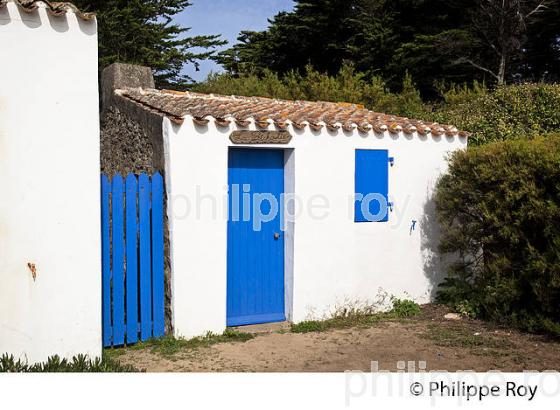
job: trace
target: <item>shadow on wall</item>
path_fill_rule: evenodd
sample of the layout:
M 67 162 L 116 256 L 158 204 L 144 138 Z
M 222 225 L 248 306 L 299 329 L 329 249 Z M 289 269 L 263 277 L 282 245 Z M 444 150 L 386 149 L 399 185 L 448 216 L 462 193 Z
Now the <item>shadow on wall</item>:
M 39 9 L 38 9 L 31 11 L 24 11 L 19 7 L 17 8 L 19 15 L 19 17 L 23 24 L 30 28 L 37 28 L 41 26 L 41 17 L 39 13 Z
M 437 219 L 434 193 L 428 193 L 424 208 L 424 216 L 419 222 L 420 233 L 421 237 L 421 250 L 423 258 L 423 271 L 430 283 L 430 290 L 428 294 L 431 301 L 434 300 L 438 290 L 438 286 L 447 275 L 448 268 L 452 260 L 451 256 L 441 253 L 438 248 L 441 234 L 441 229 Z
M 64 16 L 54 16 L 50 14 L 47 15 L 51 27 L 56 31 L 60 33 L 67 32 L 69 29 L 68 19 Z
M 78 22 L 78 25 L 83 34 L 90 36 L 92 35 L 96 35 L 97 33 L 97 23 L 95 19 L 91 20 L 84 20 L 80 18 L 77 18 Z
M 1 7 L 0 5 L 0 26 L 9 24 L 11 22 L 11 18 L 10 13 L 7 6 Z

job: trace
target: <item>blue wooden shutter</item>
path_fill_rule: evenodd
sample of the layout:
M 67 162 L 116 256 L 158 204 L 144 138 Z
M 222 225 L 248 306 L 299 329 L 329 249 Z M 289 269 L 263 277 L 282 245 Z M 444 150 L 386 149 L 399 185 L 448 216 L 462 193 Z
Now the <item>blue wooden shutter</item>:
M 355 191 L 356 195 L 355 208 L 355 222 L 387 222 L 389 206 L 388 199 L 388 178 L 389 158 L 387 150 L 356 150 L 355 157 Z M 369 205 L 362 209 L 362 197 L 367 203 L 369 199 Z

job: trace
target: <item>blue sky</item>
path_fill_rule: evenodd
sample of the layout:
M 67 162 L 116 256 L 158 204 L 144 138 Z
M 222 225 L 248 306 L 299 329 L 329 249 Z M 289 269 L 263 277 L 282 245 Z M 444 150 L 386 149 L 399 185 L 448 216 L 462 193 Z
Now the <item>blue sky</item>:
M 192 0 L 192 5 L 174 19 L 178 24 L 184 27 L 191 27 L 188 35 L 222 34 L 222 37 L 229 41 L 230 45 L 236 42 L 236 38 L 241 30 L 264 30 L 268 25 L 267 19 L 284 10 L 292 10 L 294 4 L 292 0 Z M 191 64 L 183 71 L 198 81 L 203 80 L 210 71 L 216 72 L 221 71 L 221 67 L 212 62 L 202 62 L 201 71 L 196 72 Z

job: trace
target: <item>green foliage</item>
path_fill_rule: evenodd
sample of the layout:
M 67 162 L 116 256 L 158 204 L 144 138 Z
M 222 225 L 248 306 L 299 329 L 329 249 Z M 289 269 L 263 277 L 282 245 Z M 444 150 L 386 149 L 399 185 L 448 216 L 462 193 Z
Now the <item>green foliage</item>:
M 329 328 L 324 321 L 304 321 L 299 323 L 291 325 L 291 331 L 294 333 L 299 333 L 320 332 L 324 331 Z
M 479 313 L 478 314 L 478 309 L 476 305 L 467 300 L 462 300 L 458 302 L 457 302 L 454 307 L 457 313 L 458 313 L 463 316 L 474 319 L 478 317 Z
M 445 107 L 449 107 L 453 108 L 460 105 L 466 104 L 470 104 L 481 96 L 484 96 L 490 92 L 484 83 L 482 83 L 475 81 L 470 85 L 464 83 L 460 85 L 452 83 L 448 84 L 444 81 L 436 83 L 436 87 Z
M 434 114 L 434 118 L 441 123 L 451 123 L 459 128 L 473 132 L 469 141 L 469 145 L 479 145 L 490 141 L 516 139 L 531 139 L 537 136 L 560 131 L 560 84 L 540 84 L 527 84 L 502 86 L 490 92 L 478 84 L 471 88 L 462 88 L 452 87 L 446 91 L 442 92 L 445 102 L 444 106 Z
M 381 55 L 383 40 L 391 35 L 384 30 L 383 19 L 387 17 L 381 7 L 370 1 L 358 0 L 295 0 L 294 12 L 282 12 L 271 18 L 269 29 L 262 32 L 242 31 L 238 39 L 239 43 L 220 55 L 218 60 L 232 74 L 269 69 L 276 73 L 283 74 L 293 70 L 303 72 L 307 64 L 311 64 L 320 71 L 335 74 L 340 69 L 346 59 L 358 62 L 352 58 L 362 51 L 366 43 L 369 47 L 369 54 Z M 362 36 L 367 32 L 367 37 Z
M 304 321 L 296 324 L 292 324 L 291 331 L 295 333 L 322 332 L 333 329 L 337 329 L 353 327 L 370 327 L 382 321 L 400 319 L 415 316 L 421 313 L 421 307 L 412 300 L 392 298 L 393 309 L 388 312 L 377 312 L 373 306 L 362 308 L 351 307 L 338 309 L 330 318 L 323 320 L 318 320 Z
M 240 342 L 244 342 L 254 338 L 253 334 L 239 332 L 232 329 L 226 329 L 223 334 L 219 335 L 208 332 L 205 336 L 195 337 L 190 339 L 178 338 L 169 335 L 161 338 L 155 338 L 129 347 L 134 350 L 147 348 L 166 357 L 171 357 L 183 351 L 197 349 L 203 347 L 207 347 L 217 343 Z
M 537 13 L 530 13 L 537 0 L 519 0 L 504 2 L 497 0 L 473 1 L 469 0 L 295 0 L 294 10 L 282 12 L 271 18 L 268 29 L 262 32 L 246 31 L 241 32 L 237 43 L 216 58 L 230 74 L 259 73 L 269 70 L 282 76 L 292 71 L 304 74 L 306 65 L 311 65 L 319 71 L 335 75 L 345 63 L 351 62 L 359 72 L 366 73 L 369 77 L 380 76 L 386 80 L 393 92 L 400 88 L 400 81 L 408 70 L 416 81 L 422 94 L 431 98 L 435 96 L 434 84 L 441 81 L 460 83 L 469 83 L 475 80 L 493 83 L 504 76 L 509 81 L 515 78 L 527 81 L 549 80 L 560 77 L 560 49 L 557 45 L 560 28 L 558 0 L 547 0 L 547 5 Z M 503 56 L 504 69 L 500 70 Z
M 449 276 L 442 286 L 438 296 L 439 301 L 455 306 L 468 300 L 468 310 L 484 318 L 521 327 L 530 331 L 555 330 L 560 322 L 560 219 L 560 135 L 552 135 L 546 138 L 517 139 L 489 144 L 454 153 L 450 160 L 449 171 L 438 183 L 435 201 L 442 232 L 440 247 L 442 252 L 458 256 L 461 260 L 450 268 Z
M 174 87 L 181 87 L 191 79 L 181 72 L 185 64 L 192 64 L 198 71 L 199 61 L 213 57 L 216 47 L 227 43 L 215 35 L 187 37 L 188 28 L 184 28 L 172 22 L 174 17 L 185 10 L 191 3 L 186 0 L 74 0 L 75 4 L 82 9 L 95 12 L 97 16 L 99 35 L 99 65 L 101 69 L 115 62 L 145 65 L 154 69 L 156 82 L 159 86 Z
M 3 354 L 0 358 L 0 373 L 8 372 L 12 373 L 31 372 L 92 372 L 96 373 L 103 372 L 137 372 L 138 370 L 131 366 L 125 366 L 120 364 L 112 359 L 105 357 L 102 360 L 97 358 L 92 360 L 83 355 L 79 355 L 72 358 L 72 360 L 62 359 L 58 356 L 49 357 L 46 362 L 30 365 L 26 362 L 20 359 L 16 360 L 13 355 Z
M 397 317 L 408 317 L 415 316 L 421 313 L 421 309 L 419 305 L 415 302 L 407 299 L 402 299 L 393 298 L 392 301 L 393 307 L 390 313 Z
M 368 327 L 380 322 L 383 319 L 389 318 L 388 314 L 382 313 L 375 313 L 376 310 L 374 306 L 358 307 L 351 304 L 346 306 L 341 307 L 336 310 L 331 317 L 324 320 L 314 320 L 301 322 L 296 324 L 292 324 L 291 331 L 295 333 L 320 332 L 326 331 L 332 329 L 339 329 L 353 327 Z
M 294 100 L 343 102 L 360 104 L 375 111 L 420 118 L 430 115 L 428 109 L 423 103 L 419 92 L 415 87 L 410 75 L 406 74 L 403 81 L 401 93 L 391 93 L 382 79 L 378 77 L 367 78 L 363 73 L 358 73 L 352 65 L 343 65 L 338 74 L 333 76 L 314 70 L 311 66 L 307 66 L 304 75 L 292 71 L 281 77 L 273 72 L 266 70 L 261 74 L 244 74 L 237 76 L 229 74 L 211 74 L 204 83 L 197 84 L 193 87 L 193 91 L 230 95 L 256 96 Z
M 460 7 L 443 0 L 422 1 L 412 0 L 399 1 L 377 0 L 295 0 L 294 11 L 280 13 L 270 20 L 269 29 L 261 32 L 242 32 L 234 46 L 219 55 L 218 60 L 230 73 L 237 74 L 268 69 L 283 75 L 293 70 L 302 73 L 309 64 L 320 71 L 335 75 L 346 62 L 352 62 L 360 72 L 382 76 L 390 81 L 392 87 L 398 88 L 398 82 L 404 75 L 407 68 L 414 70 L 414 75 L 423 79 L 426 72 L 431 79 L 436 74 L 442 74 L 449 68 L 457 72 L 451 63 L 452 58 L 439 52 L 432 35 L 460 26 L 466 22 L 466 16 Z
M 382 320 L 392 318 L 385 314 L 380 313 L 378 314 L 355 312 L 356 313 L 340 314 L 336 314 L 332 317 L 327 319 L 318 321 L 316 320 L 306 321 L 291 325 L 291 331 L 294 333 L 322 332 L 334 329 L 342 329 L 352 327 L 369 327 L 378 323 Z

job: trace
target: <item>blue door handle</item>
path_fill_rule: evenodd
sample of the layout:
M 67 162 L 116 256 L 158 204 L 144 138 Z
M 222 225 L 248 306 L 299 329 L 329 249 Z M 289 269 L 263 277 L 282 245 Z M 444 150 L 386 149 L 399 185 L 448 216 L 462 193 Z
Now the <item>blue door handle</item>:
M 277 240 L 279 239 L 280 235 L 279 233 L 275 232 L 274 235 L 274 239 Z

